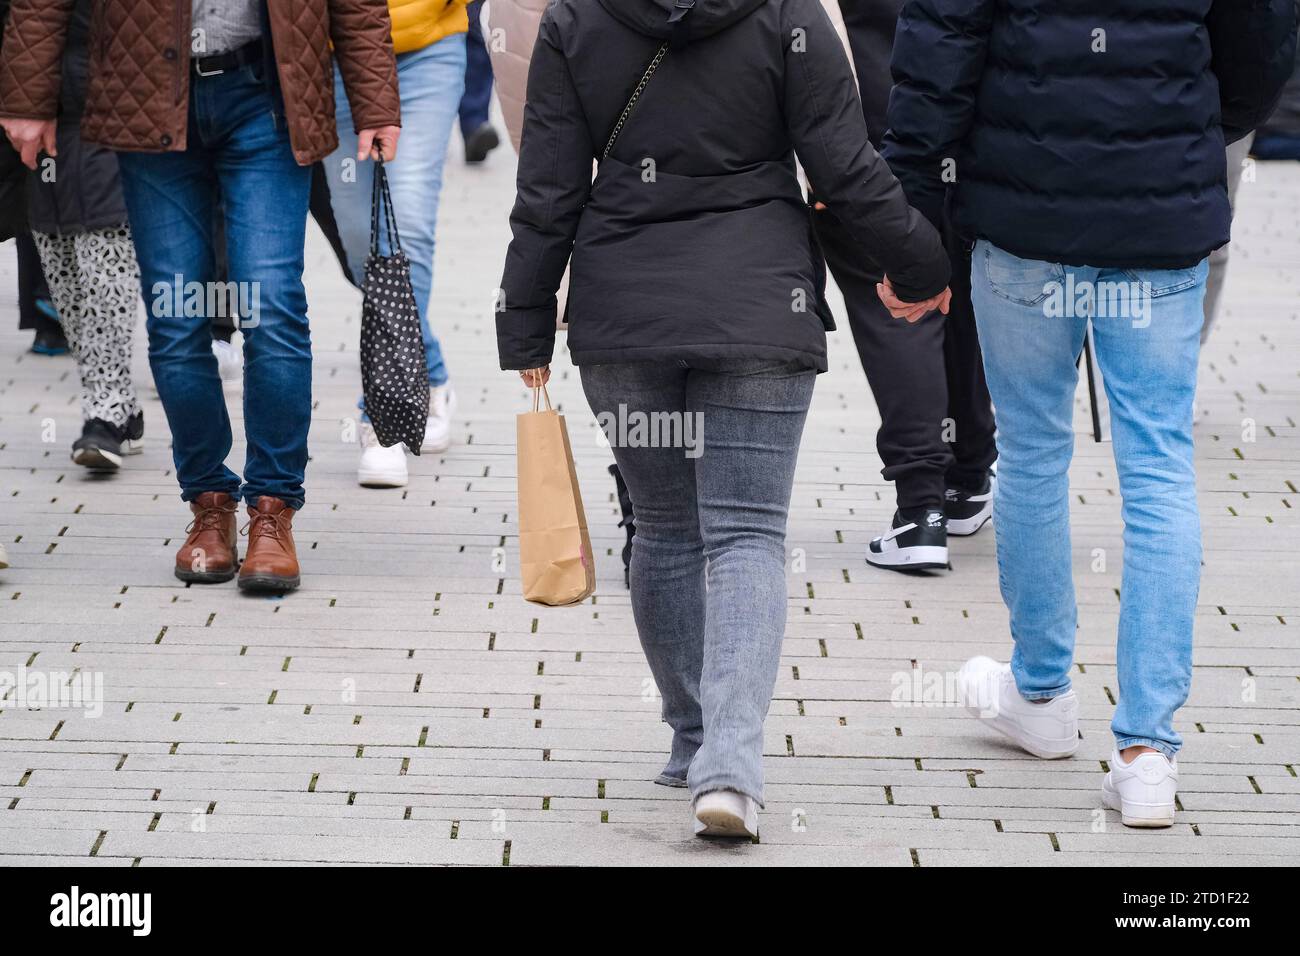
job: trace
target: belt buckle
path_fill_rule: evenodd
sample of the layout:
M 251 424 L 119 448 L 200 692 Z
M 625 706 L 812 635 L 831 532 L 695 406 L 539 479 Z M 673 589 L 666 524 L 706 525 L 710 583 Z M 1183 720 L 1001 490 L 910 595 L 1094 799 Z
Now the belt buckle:
M 201 66 L 202 60 L 197 58 L 194 62 L 196 74 L 200 77 L 209 77 L 223 74 L 227 71 L 223 68 L 219 68 L 206 73 Z

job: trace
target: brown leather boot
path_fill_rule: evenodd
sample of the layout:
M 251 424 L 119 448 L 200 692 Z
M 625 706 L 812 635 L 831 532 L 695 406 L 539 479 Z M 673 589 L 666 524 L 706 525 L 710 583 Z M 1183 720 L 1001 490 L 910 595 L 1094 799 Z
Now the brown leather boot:
M 247 553 L 240 570 L 238 585 L 243 590 L 283 592 L 295 589 L 299 586 L 299 566 L 292 534 L 292 522 L 294 511 L 282 499 L 261 495 L 255 508 L 249 507 L 248 542 Z
M 228 494 L 221 492 L 204 492 L 189 504 L 194 517 L 187 529 L 188 537 L 176 555 L 175 576 L 180 580 L 191 583 L 223 583 L 234 577 L 238 568 L 236 517 L 238 502 Z

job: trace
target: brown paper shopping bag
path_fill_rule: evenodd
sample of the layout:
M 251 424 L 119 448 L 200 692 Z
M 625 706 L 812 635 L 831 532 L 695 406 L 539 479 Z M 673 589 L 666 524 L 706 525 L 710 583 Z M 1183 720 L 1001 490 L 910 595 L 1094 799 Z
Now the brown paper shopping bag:
M 544 386 L 533 390 L 533 410 L 517 416 L 518 510 L 521 579 L 526 600 L 548 605 L 567 605 L 582 601 L 595 590 L 594 560 L 565 419 L 553 409 Z M 546 408 L 539 408 L 543 397 Z

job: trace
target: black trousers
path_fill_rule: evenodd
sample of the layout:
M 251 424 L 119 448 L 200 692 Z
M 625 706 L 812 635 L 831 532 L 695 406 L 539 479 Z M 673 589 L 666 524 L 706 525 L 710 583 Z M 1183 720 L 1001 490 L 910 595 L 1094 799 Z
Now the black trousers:
M 941 507 L 946 486 L 977 491 L 996 458 L 994 421 L 970 298 L 970 252 L 967 243 L 955 237 L 946 239 L 953 266 L 952 301 L 948 317 L 934 311 L 914 324 L 892 317 L 881 303 L 874 287 L 881 276 L 830 208 L 814 212 L 818 236 L 830 272 L 844 294 L 852 335 L 883 422 L 877 434 L 877 450 L 884 464 L 882 477 L 895 483 L 898 508 Z
M 37 298 L 49 300 L 50 296 L 38 251 L 29 233 L 23 231 L 16 235 L 18 283 L 19 329 L 51 330 L 60 328 L 57 322 L 43 314 L 36 306 Z

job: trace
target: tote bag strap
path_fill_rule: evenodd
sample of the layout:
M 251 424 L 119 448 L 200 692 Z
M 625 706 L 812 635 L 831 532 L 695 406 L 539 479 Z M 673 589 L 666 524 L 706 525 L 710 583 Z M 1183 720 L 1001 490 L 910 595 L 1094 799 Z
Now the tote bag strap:
M 381 209 L 383 215 L 388 244 L 390 252 L 402 252 L 392 201 L 383 160 L 379 158 L 376 162 L 373 180 L 370 249 L 372 255 L 379 256 L 379 233 Z

